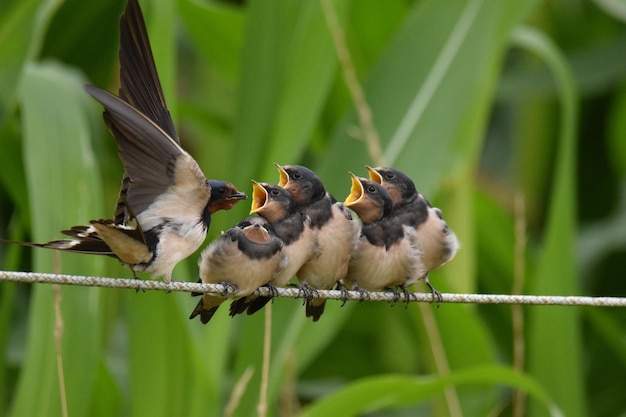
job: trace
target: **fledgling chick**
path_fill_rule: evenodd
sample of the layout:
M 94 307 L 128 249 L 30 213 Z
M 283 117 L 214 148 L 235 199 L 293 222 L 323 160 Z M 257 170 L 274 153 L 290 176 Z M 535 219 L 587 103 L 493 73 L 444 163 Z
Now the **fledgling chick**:
M 220 238 L 213 242 L 202 252 L 199 264 L 201 282 L 206 283 L 221 283 L 234 292 L 236 299 L 249 296 L 258 288 L 266 284 L 274 278 L 284 265 L 283 257 L 281 251 L 283 245 L 281 240 L 274 234 L 272 228 L 264 218 L 257 216 L 252 216 L 243 220 L 234 227 L 223 233 Z M 228 294 L 223 296 L 204 294 L 190 316 L 190 320 L 199 315 L 201 321 L 204 325 L 210 320 L 219 307 L 226 299 Z
M 289 192 L 276 185 L 265 183 L 259 183 L 253 180 L 253 192 L 251 209 L 250 213 L 259 215 L 268 221 L 277 237 L 281 239 L 283 243 L 282 253 L 286 260 L 286 266 L 267 284 L 270 288 L 286 286 L 302 266 L 318 254 L 316 235 L 310 225 L 310 220 L 296 209 Z M 260 309 L 274 297 L 257 296 L 253 294 L 245 299 L 240 299 L 232 303 L 230 311 L 232 316 L 247 310 L 247 314 L 252 314 Z
M 406 293 L 405 286 L 408 278 L 419 276 L 425 270 L 419 270 L 420 262 L 420 253 L 414 242 L 414 230 L 409 227 L 403 226 L 399 218 L 392 214 L 393 203 L 389 194 L 385 188 L 376 182 L 350 174 L 352 179 L 351 191 L 344 204 L 358 214 L 362 221 L 361 234 L 356 248 L 352 255 L 347 275 L 342 282 L 350 289 L 362 291 L 376 291 L 384 289 L 391 289 L 400 288 Z
M 326 290 L 332 289 L 346 275 L 351 254 L 356 244 L 359 233 L 359 223 L 353 220 L 349 211 L 331 195 L 327 193 L 319 177 L 312 171 L 306 167 L 295 165 L 289 165 L 281 166 L 275 163 L 280 175 L 279 185 L 289 192 L 296 206 L 296 210 L 311 219 L 311 228 L 316 232 L 319 251 L 318 255 L 304 264 L 296 274 L 303 290 L 310 292 L 317 289 Z M 313 321 L 317 321 L 323 313 L 326 300 L 306 298 L 306 317 L 312 317 Z
M 393 202 L 393 214 L 399 218 L 404 225 L 409 226 L 415 230 L 417 245 L 422 255 L 421 260 L 426 271 L 424 275 L 415 278 L 423 279 L 430 289 L 434 299 L 441 301 L 441 294 L 433 288 L 428 279 L 428 273 L 438 268 L 453 258 L 459 248 L 459 243 L 457 237 L 444 220 L 441 210 L 431 206 L 427 199 L 417 191 L 413 181 L 405 174 L 397 169 L 384 167 L 371 168 L 367 166 L 370 179 L 382 185 L 388 190 Z M 414 283 L 410 281 L 407 285 Z

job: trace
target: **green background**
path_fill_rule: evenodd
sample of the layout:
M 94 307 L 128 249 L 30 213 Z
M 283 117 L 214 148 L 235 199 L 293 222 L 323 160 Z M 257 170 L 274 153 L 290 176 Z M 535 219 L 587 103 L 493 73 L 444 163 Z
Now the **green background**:
M 626 294 L 626 3 L 618 0 L 421 0 L 335 0 L 331 1 L 373 118 L 383 161 L 406 172 L 444 215 L 462 243 L 453 262 L 431 275 L 431 281 L 441 292 L 618 296 Z M 620 309 L 484 305 L 398 305 L 330 302 L 320 323 L 306 321 L 299 301 L 281 298 L 272 305 L 272 345 L 267 413 L 272 416 L 478 416 L 519 415 L 626 416 L 626 312 Z M 191 0 L 141 1 L 163 87 L 184 147 L 196 158 L 208 177 L 229 180 L 249 194 L 252 180 L 278 182 L 273 163 L 306 165 L 317 171 L 327 187 L 341 201 L 350 190 L 349 170 L 364 176 L 364 165 L 382 163 L 366 144 L 327 23 L 326 1 L 255 0 L 244 3 Z M 0 238 L 41 242 L 60 238 L 59 230 L 112 215 L 122 170 L 114 145 L 101 120 L 101 108 L 81 90 L 85 82 L 117 92 L 118 23 L 123 1 L 2 0 L 0 8 Z M 229 400 L 235 403 L 234 416 L 254 416 L 259 402 L 264 314 L 230 319 L 222 307 L 207 327 L 187 319 L 196 302 L 186 294 L 75 287 L 61 287 L 62 355 L 68 416 L 222 416 Z M 62 416 L 56 354 L 53 286 L 0 283 L 0 416 Z M 132 275 L 113 260 L 4 245 L 0 245 L 0 269 L 120 277 Z M 215 215 L 209 239 L 247 215 L 249 201 Z M 175 280 L 197 280 L 197 254 L 174 269 Z M 250 377 L 239 398 L 232 396 L 243 375 Z

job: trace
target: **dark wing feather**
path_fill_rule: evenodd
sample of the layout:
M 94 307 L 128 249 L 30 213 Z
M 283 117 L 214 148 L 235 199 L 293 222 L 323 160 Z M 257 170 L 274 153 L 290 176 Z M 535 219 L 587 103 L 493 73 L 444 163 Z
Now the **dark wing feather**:
M 121 86 L 119 92 L 120 98 L 126 101 L 155 123 L 176 142 L 180 143 L 177 133 L 166 103 L 157 71 L 142 13 L 137 0 L 129 0 L 125 11 L 120 20 L 120 48 L 119 52 L 120 68 L 120 80 Z
M 126 200 L 137 217 L 171 186 L 175 185 L 176 174 L 179 170 L 179 163 L 187 164 L 186 168 L 197 180 L 200 185 L 206 183 L 206 190 L 201 190 L 210 194 L 210 189 L 197 163 L 170 136 L 144 115 L 129 104 L 114 95 L 88 84 L 85 88 L 87 92 L 105 107 L 104 118 L 106 123 L 116 140 L 120 157 L 122 161 L 126 172 L 131 179 L 126 190 Z
M 142 12 L 137 0 L 128 0 L 126 9 L 120 20 L 120 47 L 119 51 L 120 69 L 120 85 L 119 96 L 138 110 L 155 123 L 176 142 L 180 143 L 179 138 L 165 100 L 152 52 Z M 123 177 L 118 200 L 114 214 L 114 223 L 119 224 L 126 224 L 129 218 L 125 200 L 129 185 L 129 179 L 126 171 Z
M 36 243 L 16 241 L 10 241 L 0 240 L 3 242 L 7 242 L 29 247 L 42 248 L 62 251 L 67 252 L 87 254 L 111 256 L 117 258 L 117 257 L 105 242 L 97 237 L 93 238 L 91 237 L 85 238 L 55 240 L 45 243 Z

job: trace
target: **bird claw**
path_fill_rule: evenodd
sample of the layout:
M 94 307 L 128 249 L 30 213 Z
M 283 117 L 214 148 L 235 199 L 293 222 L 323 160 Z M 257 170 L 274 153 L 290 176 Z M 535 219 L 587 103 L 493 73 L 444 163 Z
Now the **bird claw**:
M 139 293 L 140 290 L 145 293 L 145 289 L 141 288 L 141 283 L 140 285 L 141 280 L 140 279 L 137 275 L 135 271 L 131 271 L 133 272 L 133 280 L 140 280 L 138 281 L 137 282 L 137 288 L 135 288 L 136 293 Z
M 278 296 L 279 295 L 278 292 L 277 287 L 270 283 L 269 283 L 262 286 L 267 288 L 269 293 L 269 297 L 272 298 L 272 303 L 274 299 L 274 298 Z M 255 292 L 257 296 L 259 295 L 258 288 Z
M 278 290 L 276 286 L 270 283 L 268 283 L 254 290 L 253 294 L 249 298 L 250 300 L 259 298 L 260 297 L 268 297 L 272 302 L 273 303 L 275 299 L 279 295 Z M 261 294 L 259 290 L 263 287 L 264 287 L 268 289 L 269 295 L 266 296 Z M 254 313 L 258 310 L 253 310 Z M 253 314 L 249 312 L 248 314 Z M 262 304 L 265 305 L 265 303 Z
M 363 303 L 366 299 L 368 302 L 371 298 L 370 294 L 368 291 L 361 288 L 357 285 L 354 285 L 353 290 L 358 292 L 360 296 L 359 301 L 360 304 L 364 304 Z
M 410 302 L 417 299 L 414 295 L 403 286 L 399 286 L 402 291 L 404 295 L 405 307 L 405 309 L 407 309 Z
M 238 290 L 237 286 L 229 282 L 222 282 L 220 283 L 224 288 L 224 289 L 222 293 L 222 296 L 227 297 L 231 294 L 235 294 Z
M 338 281 L 336 289 L 342 293 L 340 300 L 342 301 L 342 303 L 340 307 L 343 307 L 346 303 L 348 299 L 349 295 L 348 291 L 344 285 Z
M 440 305 L 443 300 L 442 294 L 434 288 L 431 284 L 428 279 L 427 275 L 424 279 L 424 280 L 428 287 L 430 288 L 432 297 L 431 303 L 433 303 L 436 299 L 437 303 L 437 307 L 438 309 Z
M 392 307 L 396 305 L 400 298 L 400 292 L 395 288 L 386 288 L 387 291 L 392 293 L 393 294 L 393 298 L 391 302 L 391 305 Z
M 298 286 L 299 292 L 298 296 L 303 298 L 303 305 L 307 302 L 305 301 L 311 300 L 315 298 L 319 298 L 319 292 L 314 288 L 307 283 L 305 283 L 307 282 L 303 283 Z

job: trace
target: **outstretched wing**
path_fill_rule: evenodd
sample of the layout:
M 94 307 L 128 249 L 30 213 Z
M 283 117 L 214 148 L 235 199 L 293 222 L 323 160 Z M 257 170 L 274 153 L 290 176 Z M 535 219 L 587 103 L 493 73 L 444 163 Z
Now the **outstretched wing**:
M 155 64 L 142 12 L 137 0 L 128 0 L 125 11 L 120 20 L 120 47 L 119 51 L 120 69 L 120 83 L 119 96 L 142 113 L 156 124 L 175 141 L 180 144 L 180 141 L 166 103 Z M 126 196 L 129 184 L 128 174 L 125 172 L 123 176 L 118 199 L 114 214 L 114 223 L 119 224 L 126 224 L 129 220 L 129 214 L 126 205 Z
M 110 93 L 87 84 L 86 91 L 105 107 L 104 119 L 109 129 L 115 137 L 120 157 L 129 178 L 125 199 L 131 210 L 140 220 L 140 225 L 143 230 L 147 230 L 154 225 L 147 224 L 143 213 L 149 210 L 152 215 L 162 218 L 185 216 L 185 212 L 192 216 L 200 216 L 210 199 L 211 189 L 207 180 L 197 163 L 180 145 L 155 123 L 128 103 Z M 177 204 L 164 204 L 168 202 Z
M 119 92 L 120 98 L 129 103 L 157 125 L 176 142 L 180 144 L 180 142 L 166 103 L 153 57 L 147 32 L 142 13 L 137 0 L 128 0 L 126 9 L 120 20 L 120 47 L 119 51 L 120 69 L 120 80 L 121 86 Z

